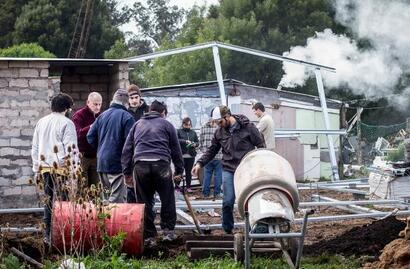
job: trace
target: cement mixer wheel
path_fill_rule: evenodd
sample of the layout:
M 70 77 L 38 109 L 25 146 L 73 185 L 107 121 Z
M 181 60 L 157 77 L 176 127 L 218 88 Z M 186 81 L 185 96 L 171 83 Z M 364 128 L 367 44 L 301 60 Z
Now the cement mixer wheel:
M 242 233 L 238 233 L 234 235 L 234 258 L 236 262 L 243 262 L 244 260 L 244 238 Z

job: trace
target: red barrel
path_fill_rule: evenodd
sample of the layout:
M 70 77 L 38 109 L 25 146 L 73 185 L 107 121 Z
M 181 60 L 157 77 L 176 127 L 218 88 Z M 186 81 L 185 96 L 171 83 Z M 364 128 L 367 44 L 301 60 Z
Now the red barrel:
M 52 230 L 52 245 L 62 252 L 66 253 L 75 250 L 84 250 L 97 249 L 102 246 L 102 235 L 105 233 L 110 236 L 114 236 L 121 232 L 127 233 L 123 245 L 122 252 L 132 255 L 141 255 L 143 251 L 144 211 L 144 204 L 129 204 L 125 203 L 111 204 L 105 207 L 97 213 L 95 206 L 90 203 L 85 203 L 81 205 L 68 202 L 55 202 L 53 207 Z

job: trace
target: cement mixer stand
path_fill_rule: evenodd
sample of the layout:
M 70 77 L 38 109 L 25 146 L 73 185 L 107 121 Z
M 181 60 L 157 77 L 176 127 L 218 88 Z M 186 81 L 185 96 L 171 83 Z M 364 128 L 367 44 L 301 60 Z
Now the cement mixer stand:
M 239 234 L 235 234 L 234 241 L 234 252 L 235 260 L 240 261 L 245 260 L 245 268 L 248 269 L 250 268 L 251 251 L 263 250 L 267 251 L 274 250 L 280 250 L 282 251 L 287 262 L 291 268 L 298 269 L 302 255 L 304 242 L 304 238 L 306 233 L 307 222 L 308 216 L 314 213 L 313 209 L 305 211 L 302 226 L 301 232 L 297 233 L 290 233 L 290 223 L 283 220 L 271 220 L 268 222 L 261 223 L 269 228 L 267 232 L 260 233 L 250 228 L 249 213 L 247 209 L 245 212 L 245 235 Z M 264 244 L 269 248 L 262 248 L 260 243 Z M 272 239 L 272 242 L 267 240 Z

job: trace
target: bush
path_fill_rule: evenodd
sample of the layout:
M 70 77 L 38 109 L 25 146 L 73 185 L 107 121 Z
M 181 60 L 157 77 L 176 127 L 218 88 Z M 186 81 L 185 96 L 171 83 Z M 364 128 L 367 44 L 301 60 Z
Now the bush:
M 18 258 L 11 254 L 2 259 L 0 266 L 1 269 L 23 269 L 25 268 L 24 265 L 22 265 L 18 259 Z
M 36 43 L 23 43 L 21 44 L 12 46 L 7 48 L 1 49 L 0 50 L 0 57 L 14 57 L 23 58 L 27 57 L 40 58 L 56 58 L 56 56 L 52 53 L 47 51 Z

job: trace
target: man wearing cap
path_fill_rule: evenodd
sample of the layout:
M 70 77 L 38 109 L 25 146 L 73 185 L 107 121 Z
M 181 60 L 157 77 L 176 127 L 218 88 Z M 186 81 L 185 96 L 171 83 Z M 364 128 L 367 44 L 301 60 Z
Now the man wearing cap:
M 99 180 L 96 168 L 96 151 L 88 142 L 86 137 L 89 130 L 91 126 L 100 114 L 102 103 L 102 96 L 97 92 L 91 92 L 88 96 L 88 98 L 85 106 L 77 111 L 73 116 L 72 119 L 75 125 L 77 134 L 79 151 L 81 152 L 82 156 L 81 160 L 82 170 L 82 175 L 86 180 L 85 184 L 89 187 L 93 184 L 96 185 L 98 184 Z
M 107 200 L 111 203 L 121 203 L 125 202 L 126 190 L 121 164 L 121 154 L 125 141 L 130 130 L 135 121 L 131 114 L 126 110 L 129 104 L 129 100 L 128 92 L 123 89 L 118 89 L 114 95 L 111 103 L 109 109 L 101 114 L 92 125 L 87 135 L 88 143 L 97 149 L 97 171 L 103 187 L 109 191 L 110 195 Z
M 143 115 L 149 111 L 149 107 L 146 103 L 141 97 L 141 92 L 138 86 L 134 84 L 132 84 L 128 86 L 129 101 L 129 106 L 128 110 L 132 115 L 134 117 L 135 121 L 138 121 Z
M 214 108 L 212 112 L 212 118 L 218 122 L 219 127 L 215 132 L 211 144 L 206 151 L 197 162 L 192 170 L 193 174 L 197 175 L 199 169 L 209 163 L 217 154 L 222 147 L 222 164 L 223 170 L 222 175 L 224 196 L 223 194 L 222 217 L 222 225 L 225 232 L 231 234 L 234 227 L 234 222 L 233 213 L 235 198 L 234 181 L 234 173 L 242 158 L 249 152 L 256 148 L 264 148 L 265 145 L 260 133 L 253 123 L 251 123 L 247 117 L 243 115 L 232 115 L 228 107 L 223 105 Z
M 128 86 L 129 102 L 129 106 L 128 110 L 134 118 L 136 122 L 137 121 L 146 113 L 148 113 L 149 109 L 149 107 L 146 103 L 141 97 L 141 92 L 138 86 L 134 84 L 132 84 Z M 135 191 L 133 187 L 127 186 L 127 203 L 136 203 Z

